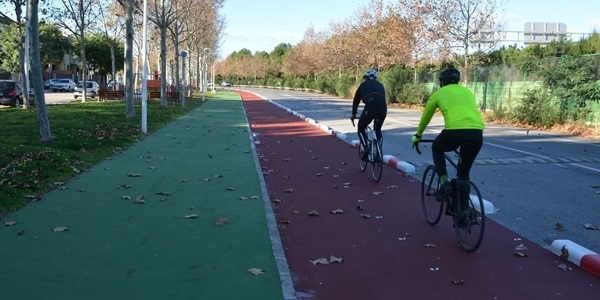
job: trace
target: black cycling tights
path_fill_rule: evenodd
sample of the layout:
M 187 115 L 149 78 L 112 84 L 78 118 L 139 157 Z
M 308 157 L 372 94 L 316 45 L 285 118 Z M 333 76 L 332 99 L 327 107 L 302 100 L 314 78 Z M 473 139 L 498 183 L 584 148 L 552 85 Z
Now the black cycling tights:
M 385 108 L 380 110 L 371 110 L 363 109 L 360 117 L 358 122 L 358 126 L 357 131 L 364 150 L 367 146 L 367 137 L 365 129 L 373 121 L 373 129 L 378 140 L 382 141 L 382 134 L 381 130 L 385 119 L 387 110 Z
M 433 158 L 436 170 L 440 176 L 447 175 L 446 162 L 444 156 L 444 152 L 454 151 L 464 143 L 469 143 L 468 147 L 461 149 L 461 154 L 462 158 L 461 165 L 458 165 L 457 176 L 464 180 L 470 180 L 470 170 L 483 144 L 483 131 L 476 129 L 458 129 L 456 130 L 444 130 L 437 136 L 432 145 L 432 150 Z

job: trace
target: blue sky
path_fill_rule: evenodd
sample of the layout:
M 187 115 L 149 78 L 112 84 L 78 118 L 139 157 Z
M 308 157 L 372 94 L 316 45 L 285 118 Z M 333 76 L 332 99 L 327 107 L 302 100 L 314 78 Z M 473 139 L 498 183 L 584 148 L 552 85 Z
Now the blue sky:
M 355 11 L 368 4 L 369 0 L 226 0 L 222 13 L 227 21 L 224 38 L 220 51 L 222 58 L 242 48 L 248 48 L 251 52 L 260 51 L 271 52 L 275 46 L 281 43 L 297 44 L 302 38 L 305 31 L 311 24 L 318 31 L 329 29 L 331 21 L 339 23 L 353 16 Z M 567 24 L 567 32 L 589 32 L 595 29 L 600 32 L 600 1 L 593 0 L 508 0 L 501 13 L 504 17 L 507 30 L 523 30 L 525 22 L 557 22 Z M 496 0 L 498 4 L 504 0 Z

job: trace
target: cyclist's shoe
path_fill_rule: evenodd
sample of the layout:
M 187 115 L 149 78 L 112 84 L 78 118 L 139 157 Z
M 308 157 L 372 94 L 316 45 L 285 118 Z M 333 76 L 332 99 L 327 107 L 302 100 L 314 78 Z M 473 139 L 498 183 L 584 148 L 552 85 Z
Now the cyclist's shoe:
M 441 185 L 440 189 L 438 191 L 438 195 L 437 193 L 436 199 L 438 202 L 442 202 L 448 200 L 448 196 L 450 195 L 452 187 L 450 181 L 446 181 L 445 183 Z

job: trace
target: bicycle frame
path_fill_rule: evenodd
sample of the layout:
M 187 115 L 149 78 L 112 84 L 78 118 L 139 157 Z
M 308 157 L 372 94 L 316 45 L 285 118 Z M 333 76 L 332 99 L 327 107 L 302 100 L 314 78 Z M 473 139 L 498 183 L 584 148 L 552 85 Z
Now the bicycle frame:
M 451 192 L 444 197 L 439 197 L 440 182 L 440 178 L 434 165 L 430 164 L 424 171 L 421 189 L 421 197 L 422 207 L 426 220 L 430 225 L 434 225 L 438 223 L 441 217 L 443 211 L 452 217 L 456 234 L 459 241 L 464 250 L 468 252 L 473 252 L 477 250 L 482 242 L 485 225 L 485 212 L 483 202 L 480 191 L 472 181 L 468 180 L 463 180 L 456 176 L 450 180 L 451 186 Z M 458 167 L 462 161 L 462 157 L 458 149 L 454 151 L 459 156 L 456 163 L 447 153 L 444 153 L 445 161 L 449 162 L 455 170 L 455 175 L 458 175 Z M 421 154 L 418 143 L 414 143 L 417 153 Z M 419 142 L 433 142 L 433 140 L 422 140 Z M 460 148 L 464 147 L 462 144 Z

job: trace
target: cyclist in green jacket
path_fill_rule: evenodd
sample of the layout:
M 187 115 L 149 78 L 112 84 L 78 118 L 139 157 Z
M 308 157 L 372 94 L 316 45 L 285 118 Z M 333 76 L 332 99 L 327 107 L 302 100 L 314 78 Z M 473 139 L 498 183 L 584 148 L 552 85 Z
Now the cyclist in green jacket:
M 444 128 L 432 144 L 432 153 L 434 164 L 442 185 L 442 196 L 448 192 L 450 188 L 448 179 L 444 152 L 454 151 L 464 143 L 468 143 L 472 146 L 461 149 L 462 161 L 457 170 L 457 176 L 464 180 L 469 180 L 470 170 L 483 144 L 483 137 L 484 123 L 473 94 L 470 90 L 458 84 L 460 80 L 460 72 L 456 69 L 450 68 L 441 72 L 439 76 L 440 88 L 430 96 L 419 123 L 416 134 L 412 138 L 413 143 L 417 144 L 435 112 L 439 109 L 444 119 Z

